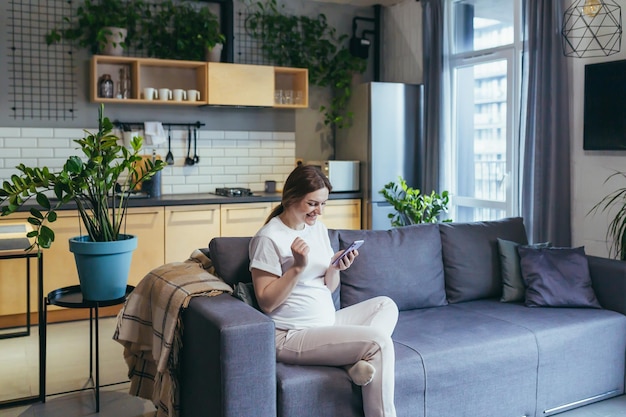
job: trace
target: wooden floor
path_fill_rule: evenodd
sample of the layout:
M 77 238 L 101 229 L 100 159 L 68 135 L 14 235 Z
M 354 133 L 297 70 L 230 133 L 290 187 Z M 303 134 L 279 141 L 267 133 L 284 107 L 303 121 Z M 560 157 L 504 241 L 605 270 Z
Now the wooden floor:
M 95 397 L 92 390 L 88 390 L 47 396 L 45 403 L 37 403 L 29 405 L 0 409 L 0 417 L 153 417 L 155 413 L 153 403 L 127 394 L 129 385 L 126 381 L 126 366 L 123 359 L 121 345 L 111 339 L 115 326 L 115 318 L 107 318 L 100 321 L 101 339 L 101 383 L 108 386 L 102 388 L 100 394 L 100 413 L 95 413 Z M 88 340 L 88 322 L 83 321 L 53 324 L 48 326 L 48 347 L 47 392 L 51 394 L 79 389 L 87 386 L 89 373 Z M 36 395 L 38 386 L 37 357 L 37 330 L 35 326 L 34 336 L 0 340 L 0 401 L 21 396 Z M 626 395 L 557 415 L 561 417 L 626 417 Z

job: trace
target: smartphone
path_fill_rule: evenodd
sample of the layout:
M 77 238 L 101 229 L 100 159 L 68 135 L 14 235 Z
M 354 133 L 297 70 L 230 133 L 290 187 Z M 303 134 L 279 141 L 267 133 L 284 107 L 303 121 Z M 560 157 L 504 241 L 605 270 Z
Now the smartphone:
M 349 247 L 331 264 L 334 265 L 338 265 L 339 261 L 344 258 L 347 254 L 354 250 L 358 249 L 364 242 L 364 240 L 357 240 L 353 242 L 349 245 Z

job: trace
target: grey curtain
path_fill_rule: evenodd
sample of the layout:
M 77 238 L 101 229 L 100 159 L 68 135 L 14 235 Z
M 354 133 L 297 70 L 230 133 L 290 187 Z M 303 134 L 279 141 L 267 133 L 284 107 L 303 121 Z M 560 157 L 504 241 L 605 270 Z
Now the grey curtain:
M 571 246 L 570 138 L 569 119 L 569 95 L 566 59 L 562 53 L 560 36 L 560 20 L 562 15 L 560 1 L 548 0 L 526 0 L 524 7 L 524 27 L 527 33 L 527 50 L 524 52 L 527 86 L 523 91 L 526 101 L 522 142 L 523 150 L 521 206 L 530 241 L 535 242 L 549 241 L 558 246 Z
M 425 132 L 420 148 L 421 155 L 416 159 L 422 161 L 421 174 L 422 185 L 421 190 L 428 195 L 433 190 L 440 192 L 440 160 L 442 108 L 442 95 L 443 87 L 442 83 L 443 71 L 443 31 L 444 23 L 443 0 L 422 0 L 423 56 L 423 80 L 425 95 L 425 120 L 424 124 Z

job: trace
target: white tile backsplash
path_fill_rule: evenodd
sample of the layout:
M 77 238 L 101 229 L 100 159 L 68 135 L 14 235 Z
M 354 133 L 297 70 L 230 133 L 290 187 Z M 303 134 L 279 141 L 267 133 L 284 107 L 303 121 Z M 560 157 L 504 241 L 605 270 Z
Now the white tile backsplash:
M 254 191 L 262 191 L 264 180 L 274 180 L 280 183 L 284 181 L 295 165 L 295 132 L 222 131 L 208 130 L 198 132 L 198 144 L 197 151 L 200 158 L 199 164 L 192 166 L 184 166 L 188 143 L 186 130 L 171 130 L 172 150 L 175 160 L 175 165 L 165 167 L 162 173 L 162 194 L 175 194 L 212 192 L 216 187 L 235 186 L 250 188 Z M 0 182 L 19 172 L 14 167 L 21 162 L 29 166 L 47 166 L 52 170 L 60 169 L 69 156 L 79 154 L 78 146 L 72 140 L 84 137 L 85 133 L 83 129 L 73 128 L 28 128 L 0 127 Z M 144 153 L 150 155 L 155 148 L 157 154 L 164 160 L 168 149 L 166 143 L 159 146 L 144 146 Z M 194 155 L 193 142 L 189 154 Z M 88 128 L 91 133 L 98 129 Z M 116 132 L 120 138 L 122 132 Z

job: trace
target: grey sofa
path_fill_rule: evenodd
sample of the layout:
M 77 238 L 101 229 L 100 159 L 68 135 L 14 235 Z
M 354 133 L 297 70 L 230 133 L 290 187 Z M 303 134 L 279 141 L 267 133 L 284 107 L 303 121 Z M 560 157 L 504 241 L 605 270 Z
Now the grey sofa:
M 357 238 L 366 240 L 356 263 L 342 274 L 342 283 L 335 295 L 338 308 L 375 295 L 389 295 L 398 305 L 401 313 L 393 336 L 396 355 L 396 406 L 399 417 L 499 417 L 546 416 L 624 393 L 626 342 L 626 268 L 624 262 L 589 256 L 585 257 L 597 299 L 604 308 L 572 308 L 528 307 L 522 302 L 502 302 L 502 263 L 497 239 L 526 244 L 527 240 L 522 218 L 512 218 L 489 222 L 436 224 L 412 226 L 384 231 L 329 231 L 334 249 L 344 248 Z M 286 365 L 275 361 L 273 322 L 263 314 L 230 294 L 211 298 L 194 298 L 183 315 L 184 328 L 180 375 L 182 416 L 263 417 L 342 417 L 363 416 L 360 388 L 352 384 L 342 368 Z M 208 251 L 218 275 L 231 285 L 252 280 L 248 271 L 248 238 L 224 238 L 212 239 Z

